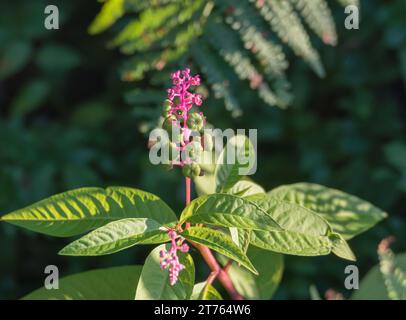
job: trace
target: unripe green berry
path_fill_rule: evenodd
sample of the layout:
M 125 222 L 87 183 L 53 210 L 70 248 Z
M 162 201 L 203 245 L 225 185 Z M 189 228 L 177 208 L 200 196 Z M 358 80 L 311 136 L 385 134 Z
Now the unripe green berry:
M 195 163 L 190 163 L 192 164 L 186 164 L 182 169 L 184 176 L 194 178 L 192 177 L 196 177 L 200 175 L 201 169 L 199 165 Z
M 192 113 L 188 115 L 187 124 L 188 128 L 195 131 L 199 131 L 203 129 L 204 124 L 204 120 L 202 116 L 198 113 Z
M 173 130 L 173 126 L 174 126 L 173 122 L 177 121 L 177 118 L 173 115 L 169 115 L 164 121 L 162 125 L 162 128 L 168 132 L 169 138 L 171 135 Z
M 167 99 L 166 99 L 163 105 L 162 115 L 163 117 L 167 117 L 168 116 L 171 109 L 171 101 Z

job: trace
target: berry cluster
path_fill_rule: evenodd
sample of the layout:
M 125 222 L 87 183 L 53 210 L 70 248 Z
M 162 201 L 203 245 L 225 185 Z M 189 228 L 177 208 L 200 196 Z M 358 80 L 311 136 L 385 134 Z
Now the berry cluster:
M 179 272 L 183 270 L 185 266 L 179 262 L 179 259 L 177 255 L 178 250 L 185 253 L 189 251 L 189 246 L 181 241 L 178 244 L 176 240 L 178 234 L 173 230 L 171 230 L 167 233 L 171 240 L 171 247 L 168 251 L 166 250 L 161 250 L 159 254 L 161 259 L 160 267 L 163 269 L 167 269 L 168 267 L 170 285 L 171 283 L 172 287 L 178 280 Z
M 168 98 L 164 104 L 163 116 L 165 119 L 162 126 L 167 132 L 171 141 L 169 145 L 169 157 L 171 166 L 178 166 L 182 167 L 183 174 L 187 177 L 193 177 L 201 175 L 202 173 L 199 163 L 203 150 L 204 138 L 202 139 L 200 134 L 204 132 L 205 118 L 202 112 L 193 110 L 202 105 L 202 95 L 190 92 L 190 87 L 200 85 L 200 75 L 190 76 L 190 69 L 187 68 L 181 71 L 179 70 L 171 74 L 171 77 L 173 86 L 167 90 L 168 94 Z M 211 136 L 205 139 L 212 139 Z

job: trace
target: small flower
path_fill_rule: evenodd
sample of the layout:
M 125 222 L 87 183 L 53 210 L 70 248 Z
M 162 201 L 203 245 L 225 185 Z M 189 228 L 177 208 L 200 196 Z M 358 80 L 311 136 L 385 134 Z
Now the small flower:
M 193 97 L 193 103 L 197 105 L 198 106 L 200 106 L 202 103 L 202 99 L 201 95 L 197 94 L 196 93 Z
M 180 248 L 180 250 L 184 253 L 188 252 L 189 250 L 189 246 L 185 243 L 184 242 Z
M 201 76 L 197 75 L 193 77 L 191 77 L 190 82 L 191 85 L 194 86 L 199 86 L 200 84 L 200 77 Z

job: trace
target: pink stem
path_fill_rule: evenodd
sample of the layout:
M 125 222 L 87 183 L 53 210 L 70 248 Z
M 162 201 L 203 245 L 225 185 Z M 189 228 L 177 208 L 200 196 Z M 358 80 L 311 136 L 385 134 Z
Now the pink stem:
M 217 277 L 230 296 L 234 300 L 244 300 L 244 298 L 238 293 L 233 284 L 227 272 L 222 269 L 214 256 L 209 248 L 205 246 L 196 243 L 190 242 L 201 254 L 203 258 L 209 267 L 212 271 L 212 273 L 210 276 L 210 281 L 212 282 L 216 276 Z
M 227 264 L 225 270 L 221 268 L 219 264 L 211 251 L 208 247 L 192 242 L 190 243 L 198 250 L 209 267 L 212 271 L 208 279 L 210 285 L 217 277 L 221 283 L 228 293 L 233 300 L 243 300 L 244 298 L 238 293 L 233 284 L 227 272 L 229 267 L 231 264 L 230 262 Z M 186 188 L 186 206 L 190 203 L 191 199 L 191 179 L 187 176 L 185 180 Z M 190 223 L 186 223 L 185 229 L 190 228 Z
M 185 179 L 186 191 L 186 206 L 190 204 L 191 200 L 191 181 L 190 177 L 186 177 Z

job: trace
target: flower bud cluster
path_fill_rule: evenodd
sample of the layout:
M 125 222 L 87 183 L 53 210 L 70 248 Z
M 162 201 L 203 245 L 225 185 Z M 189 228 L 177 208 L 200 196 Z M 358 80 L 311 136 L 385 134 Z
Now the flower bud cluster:
M 205 118 L 202 112 L 194 110 L 202 104 L 202 95 L 190 92 L 191 87 L 200 85 L 200 75 L 190 76 L 190 69 L 187 68 L 181 71 L 179 70 L 171 74 L 172 83 L 172 87 L 167 90 L 168 98 L 164 104 L 163 113 L 164 121 L 162 126 L 168 133 L 170 140 L 169 147 L 170 153 L 178 155 L 175 157 L 171 156 L 170 163 L 171 167 L 176 166 L 182 167 L 183 174 L 187 177 L 195 177 L 203 174 L 199 163 L 203 150 L 203 141 L 195 133 L 202 133 L 205 125 Z
M 184 241 L 177 242 L 177 233 L 173 230 L 171 230 L 167 233 L 171 240 L 171 248 L 168 250 L 161 250 L 159 254 L 161 259 L 160 266 L 163 269 L 168 269 L 169 275 L 169 281 L 172 286 L 177 282 L 179 275 L 180 271 L 181 271 L 186 267 L 180 263 L 177 253 L 178 250 L 186 254 L 189 250 L 189 246 L 185 243 L 181 243 Z

